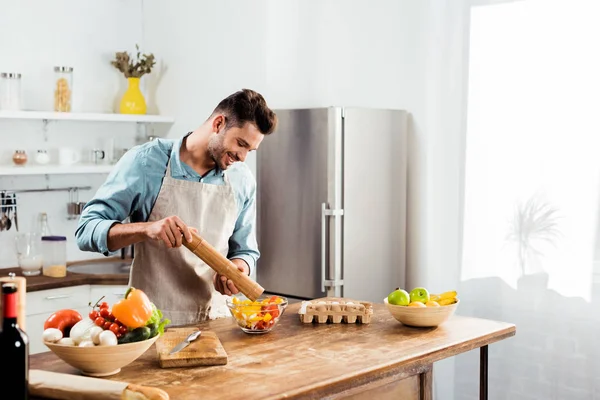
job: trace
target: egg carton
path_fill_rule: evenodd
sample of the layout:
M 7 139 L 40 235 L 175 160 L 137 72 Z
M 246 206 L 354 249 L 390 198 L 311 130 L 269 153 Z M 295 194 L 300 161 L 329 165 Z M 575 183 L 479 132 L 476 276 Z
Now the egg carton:
M 373 313 L 372 303 L 344 298 L 327 297 L 303 302 L 298 312 L 301 322 L 306 323 L 318 322 L 319 323 L 346 323 L 351 324 L 356 323 L 369 324 Z

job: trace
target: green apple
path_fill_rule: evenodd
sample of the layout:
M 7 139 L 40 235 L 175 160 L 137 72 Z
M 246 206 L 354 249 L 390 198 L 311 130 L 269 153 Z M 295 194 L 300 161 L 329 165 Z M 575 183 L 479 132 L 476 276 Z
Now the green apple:
M 396 289 L 388 295 L 388 303 L 393 305 L 397 305 L 406 306 L 410 303 L 410 296 L 408 292 L 404 290 L 400 289 Z
M 420 302 L 425 303 L 429 301 L 430 299 L 430 295 L 427 289 L 426 289 L 422 287 L 418 287 L 411 290 L 410 295 L 410 301 L 413 302 Z

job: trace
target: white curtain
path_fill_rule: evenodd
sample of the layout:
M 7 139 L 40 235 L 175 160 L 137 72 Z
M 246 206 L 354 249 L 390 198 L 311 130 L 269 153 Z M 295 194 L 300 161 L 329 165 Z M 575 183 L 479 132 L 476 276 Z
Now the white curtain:
M 599 217 L 600 161 L 600 123 L 597 117 L 600 104 L 600 53 L 598 49 L 600 2 L 592 0 L 528 0 L 499 4 L 464 4 L 463 14 L 454 16 L 434 1 L 435 12 L 444 13 L 434 26 L 467 40 L 444 38 L 430 49 L 452 47 L 465 57 L 455 62 L 465 74 L 457 73 L 454 79 L 463 86 L 456 90 L 460 118 L 453 118 L 431 104 L 432 115 L 440 116 L 439 125 L 427 131 L 426 157 L 412 161 L 428 172 L 424 175 L 411 175 L 412 179 L 425 178 L 412 193 L 413 231 L 409 244 L 409 284 L 427 284 L 438 290 L 457 288 L 462 301 L 459 314 L 516 323 L 517 337 L 490 346 L 490 399 L 600 399 L 600 346 L 595 338 L 600 329 L 600 230 Z M 436 366 L 435 390 L 437 399 L 478 399 L 478 353 L 473 351 Z M 445 58 L 432 85 L 451 90 L 451 78 L 445 69 L 454 65 Z M 456 107 L 449 98 L 440 98 L 439 106 Z

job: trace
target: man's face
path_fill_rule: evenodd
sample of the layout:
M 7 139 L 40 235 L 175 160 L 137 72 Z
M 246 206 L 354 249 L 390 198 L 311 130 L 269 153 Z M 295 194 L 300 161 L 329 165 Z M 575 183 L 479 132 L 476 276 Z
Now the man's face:
M 211 157 L 221 170 L 225 170 L 235 162 L 244 162 L 249 151 L 256 150 L 265 136 L 253 124 L 247 123 L 240 128 L 236 127 L 232 127 L 225 129 L 224 119 L 222 123 L 212 124 L 219 130 L 209 139 L 208 150 Z

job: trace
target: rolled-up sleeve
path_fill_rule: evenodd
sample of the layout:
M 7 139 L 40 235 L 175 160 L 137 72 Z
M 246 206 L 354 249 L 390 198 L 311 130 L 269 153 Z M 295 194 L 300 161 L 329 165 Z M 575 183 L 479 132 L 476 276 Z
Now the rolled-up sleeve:
M 125 154 L 119 161 L 105 182 L 100 186 L 93 199 L 86 203 L 81 215 L 75 234 L 77 244 L 80 250 L 103 253 L 105 256 L 110 254 L 107 242 L 108 232 L 113 225 L 121 222 L 140 206 L 146 186 L 145 181 L 145 159 L 139 150 L 135 148 Z
M 249 194 L 244 203 L 235 225 L 234 231 L 229 241 L 229 249 L 228 258 L 233 259 L 235 258 L 244 260 L 249 266 L 251 271 L 255 268 L 256 263 L 260 256 L 257 243 L 256 234 L 256 182 L 252 181 L 250 184 Z

